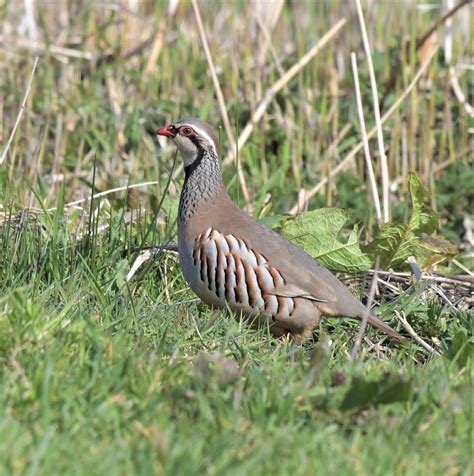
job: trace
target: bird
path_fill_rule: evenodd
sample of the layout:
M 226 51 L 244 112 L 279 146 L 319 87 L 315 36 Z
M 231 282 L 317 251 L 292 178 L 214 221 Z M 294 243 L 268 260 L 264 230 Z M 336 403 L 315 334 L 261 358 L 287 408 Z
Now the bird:
M 294 342 L 301 344 L 311 338 L 322 317 L 346 317 L 362 320 L 368 310 L 337 277 L 302 249 L 248 215 L 230 198 L 223 181 L 218 150 L 218 140 L 210 125 L 198 118 L 186 118 L 157 129 L 156 134 L 171 139 L 177 147 L 183 160 L 185 177 L 180 196 L 178 212 L 178 253 L 183 274 L 190 287 L 203 302 L 215 308 L 229 308 L 236 313 L 250 318 L 256 325 L 268 325 L 272 334 L 276 337 L 290 335 Z M 402 336 L 372 312 L 368 312 L 368 323 L 396 339 L 402 340 Z

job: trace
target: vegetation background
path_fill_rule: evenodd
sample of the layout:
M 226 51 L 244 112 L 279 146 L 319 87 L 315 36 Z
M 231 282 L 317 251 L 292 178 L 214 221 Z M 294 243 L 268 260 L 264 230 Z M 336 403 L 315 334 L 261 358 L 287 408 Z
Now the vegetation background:
M 350 356 L 358 324 L 340 320 L 325 320 L 313 341 L 302 347 L 271 338 L 267 329 L 255 330 L 231 315 L 201 306 L 184 282 L 175 253 L 158 253 L 130 279 L 126 278 L 141 248 L 176 241 L 176 210 L 183 170 L 170 143 L 156 139 L 153 130 L 183 116 L 196 116 L 220 128 L 224 103 L 231 129 L 219 128 L 223 158 L 248 123 L 255 127 L 240 149 L 237 162 L 225 159 L 223 171 L 231 196 L 269 226 L 285 226 L 291 214 L 326 206 L 350 209 L 362 244 L 380 235 L 363 152 L 351 153 L 362 139 L 349 53 L 356 53 L 367 130 L 374 125 L 369 74 L 355 1 L 198 2 L 206 38 L 224 102 L 220 102 L 199 32 L 195 5 L 185 1 L 2 1 L 0 8 L 0 474 L 472 474 L 472 231 L 474 96 L 472 2 L 452 2 L 362 2 L 382 113 L 390 109 L 423 67 L 423 73 L 382 127 L 388 164 L 391 223 L 407 227 L 416 204 L 409 192 L 408 172 L 416 172 L 429 193 L 423 194 L 424 205 L 437 212 L 437 242 L 422 267 L 429 279 L 413 285 L 406 260 L 384 264 L 395 272 L 382 275 L 376 300 L 383 318 L 405 333 L 411 328 L 415 337 L 400 345 L 368 329 L 356 360 Z M 340 28 L 290 80 L 280 80 L 340 20 Z M 369 292 L 371 272 L 344 277 L 362 298 Z M 381 160 L 375 138 L 370 143 L 378 192 L 383 195 Z M 419 234 L 416 246 L 430 243 Z M 263 114 L 252 123 L 264 100 Z

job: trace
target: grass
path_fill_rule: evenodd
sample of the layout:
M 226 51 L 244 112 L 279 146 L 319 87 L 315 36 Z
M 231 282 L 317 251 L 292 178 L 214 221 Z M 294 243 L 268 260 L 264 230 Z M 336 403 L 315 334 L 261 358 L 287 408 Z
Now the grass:
M 56 4 L 65 24 L 58 25 L 52 4 L 36 4 L 35 14 L 40 39 L 77 50 L 114 56 L 102 64 L 49 53 L 40 59 L 24 115 L 0 174 L 0 474 L 468 474 L 472 471 L 472 316 L 469 310 L 455 310 L 421 291 L 381 305 L 382 317 L 397 327 L 394 310 L 404 312 L 416 332 L 426 340 L 440 343 L 443 356 L 430 355 L 412 341 L 398 345 L 370 329 L 355 363 L 348 362 L 357 324 L 336 319 L 324 321 L 313 341 L 299 347 L 270 337 L 267 329 L 254 329 L 225 312 L 213 311 L 199 304 L 183 280 L 175 254 L 162 254 L 127 284 L 126 278 L 139 247 L 175 240 L 176 205 L 182 178 L 178 161 L 173 173 L 174 148 L 159 148 L 149 130 L 181 116 L 192 114 L 219 125 L 220 115 L 190 6 L 184 3 L 157 29 L 168 7 L 160 2 L 140 4 L 138 13 L 86 3 L 74 5 Z M 345 3 L 286 4 L 272 32 L 272 47 L 287 70 L 342 16 L 349 18 L 344 30 L 277 96 L 239 156 L 257 217 L 286 213 L 297 201 L 300 188 L 310 189 L 336 165 L 359 140 L 356 125 L 331 155 L 326 152 L 346 123 L 358 124 L 348 58 L 351 50 L 361 51 L 359 30 L 351 9 Z M 444 57 L 440 52 L 422 82 L 384 128 L 391 177 L 398 185 L 392 192 L 392 215 L 402 222 L 408 214 L 405 171 L 416 170 L 431 190 L 432 204 L 441 217 L 440 233 L 461 246 L 459 260 L 469 267 L 469 250 L 462 248 L 465 216 L 472 196 L 468 177 L 472 176 L 472 123 L 450 90 Z M 270 54 L 259 64 L 255 53 L 262 41 L 243 4 L 222 4 L 217 17 L 209 4 L 201 3 L 201 12 L 233 127 L 242 129 L 266 89 L 280 77 Z M 400 56 L 400 41 L 422 35 L 441 11 L 422 12 L 416 5 L 380 4 L 365 10 L 379 90 L 390 75 L 393 60 L 401 56 L 400 78 L 386 100 L 388 108 L 417 70 L 418 58 L 413 46 Z M 310 201 L 309 208 L 330 204 L 354 209 L 363 229 L 362 240 L 373 235 L 375 223 L 362 153 Z M 16 118 L 33 62 L 32 53 L 13 42 L 0 53 L 0 134 L 5 145 Z M 99 191 L 155 179 L 158 185 L 118 193 L 69 208 L 64 204 Z M 151 34 L 156 42 L 161 30 L 164 47 L 148 71 L 150 48 L 126 59 L 122 56 Z M 460 26 L 454 36 L 454 60 L 460 63 L 474 53 Z M 368 74 L 362 57 L 358 60 L 367 122 L 371 121 Z M 231 195 L 243 205 L 234 166 L 223 170 Z M 16 26 L 19 5 L 0 6 L 2 24 Z M 472 74 L 459 74 L 464 91 L 472 90 Z M 381 177 L 375 146 L 372 142 L 377 178 Z M 444 263 L 444 272 L 460 272 Z M 222 153 L 228 142 L 221 131 Z

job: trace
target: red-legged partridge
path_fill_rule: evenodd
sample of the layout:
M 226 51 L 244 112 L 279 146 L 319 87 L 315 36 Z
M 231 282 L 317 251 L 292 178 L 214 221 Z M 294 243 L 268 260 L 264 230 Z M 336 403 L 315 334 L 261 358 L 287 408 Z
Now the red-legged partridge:
M 157 130 L 157 134 L 171 138 L 177 146 L 184 160 L 185 180 L 180 199 L 178 223 L 178 242 L 179 256 L 185 278 L 193 290 L 204 302 L 220 308 L 229 307 L 263 323 L 268 321 L 273 334 L 277 336 L 290 333 L 298 343 L 308 338 L 323 316 L 343 316 L 361 319 L 367 310 L 336 277 L 304 251 L 244 213 L 228 196 L 223 181 L 220 168 L 217 139 L 209 125 L 200 120 L 192 118 L 179 121 Z M 396 338 L 400 338 L 399 334 L 371 313 L 368 319 L 369 324 Z

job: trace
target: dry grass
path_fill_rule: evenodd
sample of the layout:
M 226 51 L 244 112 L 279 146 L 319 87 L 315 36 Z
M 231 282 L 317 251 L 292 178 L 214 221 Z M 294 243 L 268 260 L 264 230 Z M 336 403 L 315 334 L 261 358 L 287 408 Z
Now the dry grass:
M 13 71 L 23 71 L 19 78 L 26 77 L 32 65 L 24 61 L 36 50 L 43 55 L 20 134 L 4 168 L 13 182 L 27 178 L 35 186 L 39 174 L 48 185 L 46 200 L 53 200 L 63 176 L 68 182 L 67 200 L 84 197 L 89 192 L 83 184 L 91 179 L 93 158 L 100 157 L 95 186 L 100 190 L 120 186 L 130 179 L 135 182 L 162 175 L 154 147 L 143 126 L 168 121 L 181 115 L 196 114 L 218 125 L 217 102 L 207 93 L 213 90 L 206 68 L 192 10 L 181 3 L 166 23 L 153 21 L 153 14 L 159 19 L 162 8 L 138 3 L 110 8 L 94 4 L 87 8 L 58 2 L 60 22 L 53 14 L 51 4 L 38 5 L 36 16 L 43 19 L 47 39 L 36 18 L 36 30 L 44 47 L 36 48 L 25 42 L 29 37 L 15 35 L 15 25 L 24 15 L 21 6 L 12 4 L 3 13 L 3 112 L 2 133 L 5 137 L 13 128 L 11 112 L 18 110 L 17 94 L 27 87 L 14 79 Z M 339 120 L 352 117 L 353 89 L 345 85 L 350 50 L 361 50 L 355 12 L 351 8 L 327 9 L 321 6 L 297 5 L 282 14 L 268 29 L 274 51 L 281 54 L 280 63 L 292 63 L 327 31 L 332 18 L 345 18 L 348 23 L 333 42 L 325 45 L 320 58 L 295 72 L 300 79 L 282 78 L 271 57 L 264 66 L 251 53 L 269 44 L 249 10 L 223 5 L 213 23 L 208 19 L 205 25 L 214 63 L 218 65 L 223 97 L 229 112 L 230 129 L 244 136 L 239 148 L 244 177 L 239 183 L 248 189 L 247 201 L 259 200 L 253 172 L 253 155 L 258 149 L 260 174 L 267 180 L 272 176 L 268 147 L 276 133 L 279 143 L 287 143 L 291 164 L 288 179 L 309 189 L 327 175 L 324 171 L 338 170 L 338 157 L 347 153 L 347 142 L 336 148 L 330 164 L 322 152 L 334 142 L 345 123 Z M 384 131 L 387 143 L 389 176 L 405 191 L 403 175 L 408 170 L 416 170 L 425 177 L 432 190 L 436 189 L 437 166 L 447 160 L 454 161 L 459 151 L 470 147 L 466 113 L 453 95 L 453 101 L 447 101 L 441 117 L 434 115 L 438 95 L 453 94 L 445 85 L 450 72 L 432 62 L 425 76 L 390 119 L 391 128 Z M 374 50 L 381 51 L 387 39 L 414 37 L 413 32 L 428 30 L 438 11 L 427 13 L 415 5 L 410 5 L 412 22 L 399 21 L 408 5 L 398 4 L 385 16 L 383 6 L 372 5 L 367 11 L 368 18 L 382 18 L 376 22 L 368 22 L 368 33 Z M 392 61 L 401 57 L 402 62 L 397 91 L 403 90 L 418 66 L 418 58 L 413 49 L 406 55 L 395 49 L 392 55 L 378 56 L 377 80 L 381 89 L 391 70 Z M 453 38 L 457 64 L 464 64 L 471 53 L 462 19 L 454 17 L 459 26 Z M 16 186 L 14 203 L 24 206 L 35 205 L 36 199 L 24 186 Z M 294 189 L 293 194 L 285 194 L 283 202 L 274 197 L 276 211 L 288 209 L 298 200 Z M 310 30 L 304 21 L 293 34 L 292 14 L 309 19 L 316 14 L 319 19 Z M 364 169 L 361 155 L 354 163 L 352 157 L 344 165 Z M 259 128 L 252 135 L 253 149 L 243 147 L 256 123 Z M 202 4 L 204 19 L 209 18 L 210 5 Z M 427 122 L 434 126 L 428 137 L 422 126 Z M 100 107 L 108 111 L 106 122 L 100 120 Z M 153 71 L 149 62 L 149 53 L 158 60 Z M 382 167 L 377 164 L 375 174 L 381 184 Z M 271 98 L 264 94 L 265 107 L 261 106 L 262 91 L 272 91 Z M 403 136 L 407 142 L 408 157 L 403 157 Z M 92 79 L 98 76 L 105 77 L 101 86 Z M 154 47 L 149 40 L 160 34 Z M 467 91 L 464 74 L 460 87 Z M 221 133 L 221 141 L 225 147 L 227 136 Z M 20 141 L 28 136 L 28 148 Z M 366 118 L 373 117 L 370 106 Z M 165 45 L 156 51 L 156 43 Z M 131 145 L 130 128 L 135 141 Z M 316 189 L 324 193 L 324 184 Z M 262 17 L 267 13 L 261 5 Z M 326 201 L 335 201 L 326 194 Z

